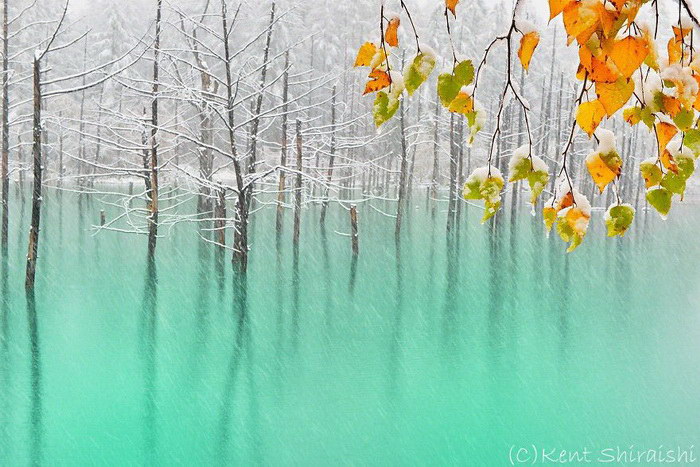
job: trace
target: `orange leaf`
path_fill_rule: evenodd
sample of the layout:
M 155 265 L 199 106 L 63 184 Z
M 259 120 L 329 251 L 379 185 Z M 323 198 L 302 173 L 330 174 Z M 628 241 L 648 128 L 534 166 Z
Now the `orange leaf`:
M 671 139 L 675 136 L 678 131 L 675 125 L 665 122 L 660 122 L 655 125 L 655 129 L 659 145 L 659 153 L 663 153 Z
M 583 46 L 579 48 L 579 56 L 580 62 L 589 72 L 592 71 L 592 62 L 593 56 L 591 50 L 587 46 Z
M 451 11 L 454 16 L 456 16 L 456 7 L 459 2 L 459 0 L 445 0 L 445 4 L 447 9 Z
M 621 160 L 617 154 L 613 153 L 611 157 L 597 153 L 593 153 L 586 158 L 586 165 L 589 172 L 595 183 L 598 187 L 601 193 L 604 191 L 605 187 L 617 177 L 621 172 Z
M 393 17 L 389 22 L 385 34 L 385 42 L 390 46 L 394 47 L 398 46 L 398 28 L 400 24 L 400 19 L 397 17 Z
M 664 109 L 663 110 L 673 118 L 681 111 L 681 104 L 680 100 L 673 96 L 663 95 L 662 100 Z
M 677 63 L 681 61 L 682 55 L 682 50 L 681 45 L 682 43 L 674 38 L 670 38 L 667 47 L 669 62 L 669 64 Z
M 596 93 L 605 110 L 608 117 L 612 116 L 616 112 L 624 105 L 625 105 L 632 95 L 634 91 L 634 82 L 629 79 L 620 78 L 615 83 L 610 83 L 596 82 Z
M 539 33 L 535 31 L 533 31 L 526 34 L 521 38 L 520 47 L 518 51 L 518 56 L 524 69 L 528 70 L 530 61 L 533 53 L 539 42 L 540 38 Z
M 623 8 L 626 2 L 626 0 L 612 0 L 612 2 L 618 12 L 622 11 Z
M 608 65 L 604 62 L 592 56 L 591 63 L 591 70 L 588 77 L 591 81 L 595 82 L 599 82 L 612 83 L 618 80 L 618 74 L 612 71 Z
M 569 37 L 569 42 L 595 27 L 599 21 L 599 17 L 594 3 L 593 4 L 574 1 L 566 5 L 563 11 L 563 19 L 565 28 Z
M 674 173 L 678 174 L 678 167 L 676 163 L 674 158 L 669 151 L 665 149 L 662 154 L 660 159 L 664 167 Z
M 602 32 L 607 38 L 615 25 L 616 17 L 616 12 L 609 11 L 604 5 L 603 3 L 598 3 L 597 5 L 599 20 L 602 27 Z
M 370 80 L 366 84 L 366 86 L 363 95 L 380 90 L 387 87 L 391 84 L 391 79 L 388 73 L 384 71 L 380 70 L 373 70 L 369 75 Z
M 682 42 L 686 35 L 691 32 L 691 28 L 684 28 L 676 26 L 672 26 L 673 31 L 675 40 L 679 42 Z
M 550 20 L 560 14 L 573 0 L 549 0 L 550 16 Z
M 578 124 L 590 137 L 602 120 L 606 115 L 605 109 L 600 101 L 598 99 L 580 104 L 576 113 L 576 120 Z
M 610 54 L 612 60 L 625 78 L 629 78 L 641 65 L 649 52 L 649 47 L 647 43 L 643 38 L 631 36 L 627 37 L 616 42 Z
M 372 42 L 365 42 L 360 48 L 356 59 L 354 65 L 355 67 L 366 66 L 370 66 L 373 58 L 377 51 L 377 47 Z
M 694 102 L 693 106 L 695 110 L 700 110 L 700 93 L 699 91 Z M 698 87 L 700 90 L 700 75 L 694 73 L 693 77 L 696 81 L 698 83 Z

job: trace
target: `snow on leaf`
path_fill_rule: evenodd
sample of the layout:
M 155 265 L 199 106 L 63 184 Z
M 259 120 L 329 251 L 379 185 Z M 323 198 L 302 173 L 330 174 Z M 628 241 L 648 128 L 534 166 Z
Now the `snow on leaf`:
M 404 71 L 404 80 L 406 89 L 410 96 L 426 81 L 434 68 L 435 64 L 435 57 L 433 54 L 425 53 L 419 53 Z
M 383 91 L 379 91 L 376 96 L 373 108 L 373 114 L 375 125 L 378 127 L 393 117 L 400 105 L 400 100 L 392 95 L 392 96 Z
M 481 167 L 474 170 L 465 182 L 463 190 L 463 197 L 466 199 L 480 199 L 484 200 L 485 211 L 481 222 L 483 223 L 496 214 L 501 204 L 501 192 L 505 184 L 504 180 L 499 170 L 494 167 Z

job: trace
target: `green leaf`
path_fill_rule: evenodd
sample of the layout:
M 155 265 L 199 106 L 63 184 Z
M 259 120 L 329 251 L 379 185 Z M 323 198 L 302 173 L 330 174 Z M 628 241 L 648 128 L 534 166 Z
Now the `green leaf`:
M 452 74 L 446 73 L 438 75 L 438 82 L 437 87 L 438 95 L 444 107 L 448 107 L 458 94 L 461 87 L 459 83 Z
M 474 180 L 469 178 L 465 184 L 463 190 L 463 195 L 464 199 L 481 199 L 480 187 L 481 183 L 478 179 Z
M 455 79 L 460 86 L 466 86 L 470 84 L 473 80 L 475 71 L 471 60 L 465 60 L 460 62 L 455 66 L 453 74 Z
M 688 157 L 676 157 L 675 161 L 678 168 L 678 175 L 686 180 L 694 173 L 695 165 L 695 161 Z
M 682 197 L 686 188 L 686 182 L 683 178 L 678 175 L 671 172 L 667 172 L 663 177 L 660 183 L 661 186 L 665 188 L 672 193 L 678 194 Z
M 671 202 L 673 193 L 664 187 L 658 187 L 647 191 L 646 196 L 647 201 L 661 214 L 662 218 L 665 219 L 671 207 Z
M 531 192 L 531 198 L 530 202 L 534 205 L 536 202 L 538 197 L 542 192 L 546 186 L 549 180 L 549 174 L 545 171 L 531 171 L 527 177 Z
M 640 115 L 642 122 L 646 124 L 649 129 L 653 129 L 655 120 L 654 115 L 650 107 L 646 106 L 648 107 L 645 107 L 641 110 Z
M 700 129 L 689 129 L 685 134 L 683 142 L 685 146 L 692 150 L 696 156 L 700 154 Z
M 630 226 L 634 218 L 635 212 L 634 208 L 628 205 L 619 205 L 610 207 L 606 213 L 605 220 L 607 228 L 607 236 L 624 236 L 625 233 Z
M 373 114 L 375 125 L 378 127 L 393 117 L 400 105 L 400 100 L 392 95 L 391 98 L 385 91 L 379 91 L 376 96 L 373 108 Z
M 435 64 L 435 57 L 431 54 L 419 53 L 404 73 L 404 80 L 406 89 L 410 96 L 426 81 L 434 68 Z
M 692 125 L 694 120 L 694 112 L 684 108 L 672 119 L 680 131 L 685 131 L 689 129 Z
M 526 179 L 530 173 L 532 169 L 532 163 L 528 157 L 522 157 L 512 168 L 512 172 L 508 181 L 513 182 Z
M 482 224 L 495 215 L 499 209 L 501 205 L 501 201 L 492 202 L 487 200 L 485 203 L 485 207 L 484 214 L 481 220 Z
M 661 170 L 657 164 L 652 162 L 642 162 L 640 165 L 640 170 L 641 174 L 645 181 L 645 185 L 647 188 L 658 185 L 662 178 L 662 174 Z

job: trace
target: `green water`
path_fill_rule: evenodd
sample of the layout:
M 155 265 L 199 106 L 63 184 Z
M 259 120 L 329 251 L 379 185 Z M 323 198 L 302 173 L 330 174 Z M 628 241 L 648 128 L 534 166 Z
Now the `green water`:
M 347 211 L 332 205 L 325 238 L 318 227 L 318 209 L 304 210 L 298 282 L 292 281 L 291 212 L 287 213 L 281 256 L 275 248 L 273 208 L 257 213 L 252 238 L 248 311 L 242 315 L 233 295 L 229 252 L 220 278 L 213 246 L 198 240 L 197 226 L 186 222 L 163 229 L 157 252 L 157 286 L 149 294 L 144 236 L 104 232 L 94 236 L 100 208 L 112 219 L 119 209 L 99 203 L 102 196 L 87 199 L 47 192 L 41 243 L 35 313 L 26 303 L 23 286 L 28 210 L 19 215 L 21 200 L 13 199 L 8 285 L 3 292 L 0 357 L 0 465 L 218 465 L 507 465 L 512 446 L 571 449 L 639 446 L 643 448 L 700 446 L 700 324 L 699 217 L 693 206 L 675 207 L 668 222 L 652 217 L 621 239 L 605 239 L 598 212 L 583 246 L 567 257 L 559 238 L 546 239 L 525 208 L 513 228 L 506 224 L 494 238 L 479 222 L 481 213 L 470 207 L 461 219 L 458 240 L 447 243 L 442 210 L 433 221 L 422 193 L 414 198 L 398 256 L 393 237 L 393 220 L 360 204 L 360 253 L 353 287 Z

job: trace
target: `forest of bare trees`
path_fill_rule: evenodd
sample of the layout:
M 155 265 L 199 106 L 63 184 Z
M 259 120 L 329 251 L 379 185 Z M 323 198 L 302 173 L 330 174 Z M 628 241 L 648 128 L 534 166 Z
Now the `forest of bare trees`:
M 526 16 L 542 26 L 542 39 L 529 72 L 508 67 L 508 79 L 528 99 L 529 117 L 522 112 L 523 103 L 511 98 L 499 111 L 500 82 L 504 79 L 505 50 L 494 50 L 482 72 L 479 100 L 487 107 L 484 127 L 470 146 L 465 121 L 442 109 L 431 82 L 402 103 L 397 117 L 376 131 L 371 118 L 371 102 L 357 92 L 365 76 L 351 67 L 358 44 L 372 31 L 377 15 L 359 3 L 323 1 L 310 5 L 289 0 L 253 4 L 211 0 L 184 2 L 147 1 L 119 3 L 103 0 L 84 5 L 44 0 L 3 3 L 2 249 L 7 257 L 9 223 L 18 222 L 9 194 L 12 189 L 33 205 L 27 240 L 26 288 L 31 291 L 42 260 L 36 256 L 41 236 L 42 197 L 47 190 L 110 196 L 108 203 L 116 215 L 93 220 L 93 232 L 145 236 L 147 256 L 152 261 L 170 226 L 181 223 L 198 223 L 201 241 L 216 244 L 221 258 L 229 257 L 237 278 L 245 284 L 250 247 L 249 228 L 259 210 L 277 207 L 277 242 L 287 236 L 296 246 L 302 237 L 300 215 L 318 216 L 320 229 L 324 228 L 327 210 L 347 212 L 348 228 L 354 230 L 352 250 L 357 254 L 362 222 L 357 215 L 357 206 L 378 211 L 395 224 L 397 242 L 411 205 L 426 202 L 436 222 L 444 222 L 448 233 L 458 228 L 470 203 L 459 195 L 466 176 L 488 158 L 492 134 L 495 147 L 494 166 L 504 171 L 514 150 L 531 137 L 533 152 L 554 167 L 568 138 L 570 173 L 583 193 L 592 195 L 596 185 L 585 175 L 584 159 L 592 144 L 583 132 L 569 134 L 576 104 L 575 52 L 567 48 L 562 27 L 554 22 L 546 27 L 546 2 L 531 1 Z M 508 27 L 509 16 L 494 13 L 513 9 L 510 1 L 477 2 L 453 23 L 450 39 L 444 26 L 445 6 L 416 1 L 412 11 L 422 42 L 439 51 L 437 69 L 450 67 L 453 56 L 479 57 L 497 32 Z M 641 212 L 645 206 L 643 183 L 635 167 L 653 151 L 653 135 L 638 126 L 629 127 L 619 115 L 605 123 L 618 137 L 621 158 L 629 171 L 619 179 L 616 192 Z M 519 185 L 509 185 L 491 229 L 514 225 L 528 199 Z M 615 195 L 608 189 L 597 206 L 606 207 Z M 661 17 L 673 17 L 672 1 Z M 196 213 L 184 208 L 195 197 Z

